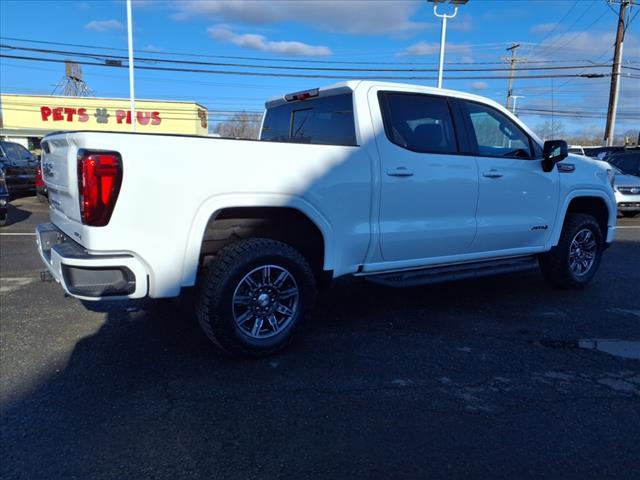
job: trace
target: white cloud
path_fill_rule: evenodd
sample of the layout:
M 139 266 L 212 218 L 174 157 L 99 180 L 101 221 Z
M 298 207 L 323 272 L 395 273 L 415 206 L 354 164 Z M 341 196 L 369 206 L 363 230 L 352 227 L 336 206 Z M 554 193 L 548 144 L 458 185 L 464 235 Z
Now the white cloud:
M 439 52 L 440 47 L 439 43 L 429 43 L 422 41 L 410 46 L 404 51 L 399 55 L 403 55 L 422 56 L 431 55 Z
M 529 60 L 583 60 L 588 59 L 593 60 L 602 55 L 598 62 L 611 62 L 613 55 L 613 45 L 615 41 L 615 32 L 581 31 L 555 35 L 532 49 L 533 55 L 524 53 Z M 627 35 L 625 39 L 624 50 L 624 58 L 627 60 L 640 58 L 640 43 L 637 36 Z M 609 48 L 608 52 L 604 56 L 603 53 Z
M 108 31 L 115 30 L 121 30 L 124 28 L 122 23 L 120 21 L 113 19 L 108 20 L 95 20 L 91 21 L 85 25 L 85 29 L 103 33 Z
M 432 42 L 430 43 L 422 41 L 408 47 L 402 52 L 397 55 L 400 56 L 426 56 L 439 54 L 440 46 L 440 42 Z M 448 41 L 445 45 L 445 53 L 457 53 L 465 56 L 470 57 L 472 49 L 470 45 L 462 44 L 456 44 Z
M 373 35 L 386 34 L 403 34 L 428 27 L 433 24 L 411 21 L 412 16 L 420 9 L 424 7 L 424 2 L 412 0 L 398 0 L 394 1 L 382 0 L 373 2 L 361 0 L 346 1 L 338 0 L 310 0 L 306 1 L 282 0 L 259 2 L 248 0 L 225 1 L 213 0 L 190 0 L 172 4 L 175 11 L 173 18 L 180 20 L 207 17 L 219 22 L 240 23 L 258 25 L 291 22 L 310 24 L 322 30 L 341 33 Z
M 473 31 L 474 25 L 471 19 L 471 16 L 467 15 L 461 15 L 460 18 L 455 18 L 447 23 L 449 27 L 452 30 L 464 32 L 468 32 Z
M 483 81 L 475 81 L 470 84 L 470 87 L 475 90 L 483 90 L 488 88 L 489 86 L 487 82 Z
M 327 56 L 333 53 L 327 46 L 315 46 L 296 41 L 270 41 L 261 35 L 255 34 L 236 34 L 228 28 L 223 26 L 215 26 L 208 29 L 210 36 L 216 40 L 231 43 L 242 48 L 251 49 L 265 52 L 292 55 L 319 56 Z
M 534 26 L 530 29 L 530 32 L 534 34 L 542 34 L 550 32 L 554 30 L 558 25 L 557 23 L 548 23 L 538 24 Z

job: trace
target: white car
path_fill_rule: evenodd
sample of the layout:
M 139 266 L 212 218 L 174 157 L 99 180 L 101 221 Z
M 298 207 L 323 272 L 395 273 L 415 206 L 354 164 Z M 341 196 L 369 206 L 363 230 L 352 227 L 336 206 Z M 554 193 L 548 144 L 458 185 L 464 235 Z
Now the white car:
M 618 210 L 623 216 L 631 218 L 640 214 L 640 178 L 633 175 L 626 174 L 616 167 L 612 167 L 615 173 L 614 191 Z
M 579 145 L 569 145 L 568 150 L 569 153 L 585 156 L 586 156 L 585 152 L 583 147 Z
M 565 141 L 542 141 L 521 121 L 492 100 L 461 92 L 412 85 L 367 81 L 354 81 L 282 96 L 267 102 L 259 140 L 233 140 L 187 136 L 90 132 L 56 133 L 43 139 L 42 171 L 49 191 L 51 223 L 37 227 L 38 248 L 44 264 L 70 295 L 87 300 L 176 297 L 186 288 L 196 286 L 197 314 L 205 334 L 223 349 L 234 354 L 265 355 L 285 347 L 300 322 L 311 314 L 317 285 L 341 276 L 358 276 L 391 286 L 405 286 L 523 270 L 539 266 L 548 281 L 561 287 L 583 287 L 594 277 L 605 248 L 615 239 L 616 203 L 612 187 L 613 172 L 605 163 L 567 154 Z

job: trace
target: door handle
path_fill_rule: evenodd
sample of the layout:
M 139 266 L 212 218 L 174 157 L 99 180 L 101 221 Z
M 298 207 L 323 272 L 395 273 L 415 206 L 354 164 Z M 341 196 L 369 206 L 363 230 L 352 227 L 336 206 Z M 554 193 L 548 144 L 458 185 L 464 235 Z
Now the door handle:
M 411 170 L 404 167 L 398 167 L 394 169 L 387 170 L 387 175 L 389 176 L 404 177 L 413 176 L 414 174 L 415 173 Z
M 504 175 L 502 173 L 495 169 L 492 169 L 487 172 L 483 172 L 483 176 L 489 178 L 500 178 Z

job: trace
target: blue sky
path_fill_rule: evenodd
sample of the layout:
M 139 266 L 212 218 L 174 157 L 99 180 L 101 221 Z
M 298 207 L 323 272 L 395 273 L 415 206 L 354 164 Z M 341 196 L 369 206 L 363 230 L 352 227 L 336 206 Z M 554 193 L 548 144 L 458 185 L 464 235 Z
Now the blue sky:
M 268 65 L 355 68 L 437 68 L 440 25 L 427 1 L 203 1 L 168 2 L 135 0 L 134 5 L 134 41 L 138 56 L 172 59 Z M 518 67 L 585 66 L 590 61 L 611 63 L 615 34 L 616 16 L 605 0 L 471 0 L 448 25 L 446 67 L 453 76 L 506 76 L 506 71 L 454 72 L 450 69 L 505 68 L 506 47 L 515 42 L 522 44 L 517 54 L 530 62 Z M 126 55 L 126 27 L 126 9 L 123 1 L 4 1 L 0 2 L 0 29 L 3 37 L 108 47 L 97 52 Z M 332 83 L 339 80 L 311 78 L 280 78 L 139 70 L 136 75 L 136 97 L 152 99 L 194 100 L 213 110 L 261 110 L 266 97 Z M 549 115 L 532 114 L 533 110 L 551 110 L 581 113 L 581 117 L 555 115 L 568 132 L 602 132 L 608 97 L 609 78 L 515 79 L 514 90 L 521 117 L 533 127 L 551 119 Z M 0 87 L 3 93 L 50 93 L 63 74 L 63 65 L 2 58 L 0 65 Z M 85 80 L 99 97 L 126 97 L 128 93 L 127 69 L 84 66 Z M 640 78 L 623 78 L 617 133 L 640 126 Z M 444 87 L 477 93 L 504 103 L 507 79 L 445 79 Z M 640 16 L 628 28 L 624 51 L 625 66 L 640 68 Z M 517 75 L 561 75 L 571 73 L 608 73 L 610 68 L 520 71 Z M 85 48 L 30 43 L 2 38 L 5 45 L 80 51 L 96 51 Z M 412 75 L 408 73 L 291 71 L 278 70 L 282 73 L 357 75 Z M 168 55 L 169 52 L 215 56 L 253 57 L 265 60 L 242 60 Z M 4 49 L 5 54 L 48 57 L 60 59 L 70 57 Z M 198 68 L 258 71 L 249 67 L 205 67 Z M 434 85 L 436 80 L 408 80 L 412 83 Z M 434 72 L 420 72 L 420 76 L 435 76 Z M 638 75 L 638 70 L 623 70 Z M 640 6 L 630 10 L 633 16 Z

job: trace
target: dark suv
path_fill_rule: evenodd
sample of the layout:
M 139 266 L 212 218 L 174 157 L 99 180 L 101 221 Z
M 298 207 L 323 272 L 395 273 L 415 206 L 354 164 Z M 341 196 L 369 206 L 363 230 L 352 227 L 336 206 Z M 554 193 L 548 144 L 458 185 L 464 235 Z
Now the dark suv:
M 626 174 L 631 175 L 640 176 L 640 148 L 619 153 L 606 157 L 607 162 L 615 166 Z
M 6 184 L 8 191 L 11 196 L 24 193 L 35 193 L 36 187 L 35 183 L 36 169 L 38 165 L 38 160 L 34 155 L 21 145 L 17 143 L 5 141 L 0 141 L 0 168 L 4 171 Z

